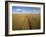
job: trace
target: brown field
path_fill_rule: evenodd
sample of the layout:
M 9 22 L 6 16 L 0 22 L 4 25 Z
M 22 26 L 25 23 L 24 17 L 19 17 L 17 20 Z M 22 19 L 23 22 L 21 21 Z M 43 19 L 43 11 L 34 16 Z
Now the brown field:
M 12 30 L 25 30 L 36 29 L 40 29 L 40 14 L 12 14 Z

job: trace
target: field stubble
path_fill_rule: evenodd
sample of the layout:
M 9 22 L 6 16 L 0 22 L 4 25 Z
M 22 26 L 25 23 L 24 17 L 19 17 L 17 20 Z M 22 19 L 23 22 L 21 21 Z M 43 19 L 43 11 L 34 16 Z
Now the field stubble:
M 25 30 L 36 29 L 40 29 L 40 14 L 12 14 L 12 29 L 15 30 Z M 30 23 L 30 24 L 29 25 L 29 23 Z

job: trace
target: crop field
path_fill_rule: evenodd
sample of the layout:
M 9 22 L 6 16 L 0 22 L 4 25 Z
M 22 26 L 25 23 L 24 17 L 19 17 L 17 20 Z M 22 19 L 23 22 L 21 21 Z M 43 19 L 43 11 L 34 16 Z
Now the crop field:
M 30 30 L 33 29 L 31 30 L 36 29 L 40 29 L 40 14 L 12 14 L 12 30 Z

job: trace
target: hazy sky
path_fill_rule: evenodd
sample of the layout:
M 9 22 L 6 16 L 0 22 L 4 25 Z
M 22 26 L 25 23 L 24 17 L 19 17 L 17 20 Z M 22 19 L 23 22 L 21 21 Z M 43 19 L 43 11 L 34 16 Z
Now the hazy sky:
M 40 8 L 38 7 L 27 7 L 17 6 L 13 6 L 12 9 L 13 14 L 36 14 L 40 13 Z

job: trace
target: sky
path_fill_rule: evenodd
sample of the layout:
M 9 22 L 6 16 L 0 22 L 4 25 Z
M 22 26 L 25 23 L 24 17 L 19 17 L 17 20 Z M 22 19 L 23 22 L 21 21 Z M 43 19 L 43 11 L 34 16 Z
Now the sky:
M 12 13 L 15 14 L 39 14 L 40 12 L 40 8 L 38 7 L 29 7 L 17 6 L 12 6 Z

